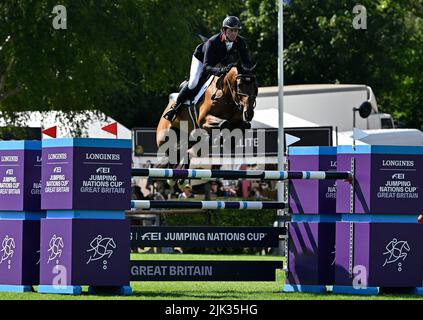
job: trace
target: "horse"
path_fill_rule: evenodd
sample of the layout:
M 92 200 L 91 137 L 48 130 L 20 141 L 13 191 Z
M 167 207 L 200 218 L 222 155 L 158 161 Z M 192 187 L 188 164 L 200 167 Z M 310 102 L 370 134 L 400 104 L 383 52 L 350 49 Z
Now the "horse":
M 172 123 L 162 117 L 159 122 L 156 129 L 156 142 L 159 149 L 165 142 L 165 138 L 170 130 L 174 130 L 178 133 L 180 137 L 188 137 L 195 129 L 199 128 L 204 129 L 209 136 L 213 129 L 235 129 L 233 128 L 248 129 L 251 127 L 250 122 L 253 118 L 258 88 L 254 72 L 255 66 L 251 68 L 246 68 L 240 65 L 231 65 L 228 72 L 219 77 L 215 76 L 203 95 L 202 99 L 198 102 L 195 108 L 194 117 L 187 106 L 183 106 L 179 112 L 176 118 Z M 171 98 L 162 115 L 172 106 L 174 102 Z M 189 125 L 184 127 L 180 125 L 184 121 Z M 184 142 L 188 144 L 188 151 L 190 148 L 190 142 Z M 180 143 L 175 148 L 180 149 Z M 183 167 L 187 167 L 187 161 Z

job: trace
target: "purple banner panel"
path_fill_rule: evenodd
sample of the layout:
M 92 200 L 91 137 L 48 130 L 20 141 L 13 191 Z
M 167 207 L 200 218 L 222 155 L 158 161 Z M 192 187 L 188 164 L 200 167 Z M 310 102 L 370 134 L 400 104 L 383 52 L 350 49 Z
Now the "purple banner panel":
M 40 211 L 40 204 L 41 198 L 40 194 L 41 188 L 40 182 L 41 178 L 41 145 L 38 150 L 25 149 L 24 141 L 18 141 L 22 144 L 22 149 L 8 150 L 4 150 L 5 146 L 1 145 L 0 154 L 0 210 L 9 211 Z M 9 143 L 10 147 L 14 147 Z
M 34 220 L 0 220 L 0 284 L 5 285 L 37 285 L 39 282 L 39 254 L 40 232 L 40 221 Z
M 105 286 L 120 286 L 129 285 L 130 235 L 130 224 L 127 220 L 85 219 L 41 219 L 41 249 L 40 272 L 40 284 L 45 285 L 82 285 Z
M 423 159 L 422 148 L 416 147 L 398 147 L 392 148 L 381 146 L 362 146 L 357 146 L 356 152 L 351 152 L 341 147 L 337 158 L 338 170 L 351 170 L 352 161 L 354 162 L 355 172 L 354 197 L 354 213 L 375 214 L 412 214 L 417 215 L 423 209 L 423 181 L 421 177 L 423 173 Z M 350 213 L 350 199 L 351 185 L 345 182 L 338 182 L 337 187 L 337 213 Z
M 276 269 L 283 269 L 283 262 L 278 260 L 272 261 L 211 261 L 205 260 L 201 261 L 175 260 L 131 260 L 130 267 L 131 281 L 276 281 Z
M 286 279 L 286 284 L 295 285 L 332 285 L 334 281 L 335 245 L 335 222 L 290 222 L 289 227 L 288 258 L 288 271 Z
M 423 225 L 410 223 L 379 223 L 357 222 L 336 222 L 336 243 L 335 284 L 343 286 L 394 287 L 421 287 L 423 275 L 423 250 L 421 250 L 421 244 L 423 240 Z
M 336 184 L 337 180 L 289 180 L 289 195 L 290 207 L 293 213 L 308 214 L 334 214 L 336 211 Z M 288 157 L 289 163 L 289 169 L 293 171 L 336 171 L 336 147 L 293 147 L 289 149 L 290 153 Z
M 42 153 L 43 162 L 42 165 L 42 190 L 41 205 L 43 209 L 72 209 L 73 203 L 73 147 L 61 147 L 59 148 L 43 148 Z
M 131 187 L 131 155 L 130 142 L 128 148 L 122 146 L 122 140 L 104 139 L 55 139 L 56 141 L 44 145 L 42 150 L 43 156 L 42 185 L 42 208 L 46 210 L 125 210 L 130 209 Z M 112 146 L 116 143 L 116 147 Z

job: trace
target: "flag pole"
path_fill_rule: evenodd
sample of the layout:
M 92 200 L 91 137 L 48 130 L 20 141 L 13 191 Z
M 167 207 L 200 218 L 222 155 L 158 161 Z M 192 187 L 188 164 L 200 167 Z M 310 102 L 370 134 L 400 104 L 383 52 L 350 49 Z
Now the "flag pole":
M 279 0 L 278 3 L 278 112 L 279 116 L 278 125 L 278 170 L 282 171 L 284 170 L 285 158 L 284 130 L 283 123 L 283 98 L 284 94 L 283 90 L 284 80 L 283 47 L 283 0 Z M 278 201 L 283 202 L 285 201 L 284 186 L 284 182 L 278 182 Z

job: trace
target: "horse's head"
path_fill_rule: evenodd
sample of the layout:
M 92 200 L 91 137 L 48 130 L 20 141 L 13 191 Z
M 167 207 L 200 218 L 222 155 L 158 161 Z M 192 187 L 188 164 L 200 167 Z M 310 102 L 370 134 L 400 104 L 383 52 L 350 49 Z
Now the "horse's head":
M 229 77 L 230 89 L 233 101 L 242 112 L 244 121 L 249 122 L 251 121 L 254 115 L 254 109 L 256 105 L 256 98 L 258 93 L 258 89 L 256 81 L 256 77 L 254 72 L 255 66 L 251 68 L 247 68 L 240 66 L 237 68 L 233 67 L 226 77 Z

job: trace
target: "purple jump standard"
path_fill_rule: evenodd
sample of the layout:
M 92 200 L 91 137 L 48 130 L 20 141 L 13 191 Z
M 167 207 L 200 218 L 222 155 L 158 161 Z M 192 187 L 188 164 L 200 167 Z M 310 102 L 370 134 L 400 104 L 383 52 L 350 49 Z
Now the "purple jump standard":
M 353 162 L 355 172 L 354 189 L 354 213 L 361 214 L 389 214 L 416 215 L 420 213 L 423 207 L 423 178 L 423 146 L 394 146 L 360 145 L 354 149 L 350 146 L 338 146 L 337 165 L 337 170 L 350 170 Z M 344 183 L 337 183 L 336 203 L 337 213 L 342 214 L 350 213 L 350 199 L 351 185 Z
M 0 292 L 20 292 L 33 291 L 32 286 L 39 284 L 40 227 L 40 220 L 46 213 L 40 210 L 41 150 L 41 141 L 0 141 L 0 148 L 0 267 Z
M 132 290 L 129 285 L 130 235 L 130 223 L 125 218 L 125 210 L 130 209 L 131 184 L 131 140 L 74 138 L 72 139 L 51 139 L 43 140 L 42 147 L 43 160 L 42 171 L 42 208 L 47 210 L 47 217 L 41 221 L 40 285 L 37 292 L 46 293 L 81 294 L 81 285 L 89 285 L 89 292 L 105 291 L 125 295 L 131 294 Z
M 343 181 L 317 180 L 291 180 L 289 184 L 289 203 L 292 213 L 292 221 L 289 225 L 288 242 L 288 248 L 286 281 L 282 291 L 287 292 L 301 292 L 322 293 L 327 291 L 326 287 L 332 285 L 334 281 L 335 239 L 335 222 L 340 220 L 340 216 L 336 215 L 336 183 L 348 183 Z M 288 157 L 289 169 L 298 171 L 311 170 L 330 172 L 337 172 L 336 155 L 337 147 L 290 147 Z

